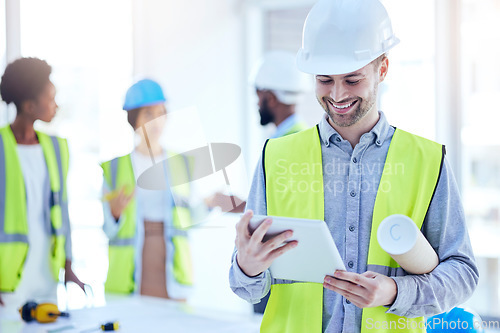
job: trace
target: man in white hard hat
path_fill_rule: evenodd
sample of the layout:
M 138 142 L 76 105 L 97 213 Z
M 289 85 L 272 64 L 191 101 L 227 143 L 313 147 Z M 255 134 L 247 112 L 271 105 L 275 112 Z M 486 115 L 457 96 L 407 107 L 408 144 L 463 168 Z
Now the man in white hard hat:
M 270 298 L 262 321 L 261 332 L 425 332 L 425 317 L 446 311 L 469 298 L 477 285 L 478 273 L 469 239 L 458 189 L 442 145 L 390 126 L 384 114 L 376 108 L 378 86 L 388 73 L 389 63 L 386 53 L 398 43 L 385 8 L 378 0 L 321 0 L 311 9 L 304 26 L 302 47 L 296 56 L 299 70 L 315 75 L 317 100 L 326 112 L 317 126 L 288 137 L 270 140 L 266 143 L 250 192 L 246 212 L 237 225 L 236 247 L 230 271 L 230 286 L 236 294 L 254 304 L 271 289 Z M 325 277 L 323 284 L 274 279 L 268 268 L 275 259 L 299 244 L 295 240 L 281 245 L 294 234 L 290 230 L 266 241 L 261 242 L 272 221 L 264 223 L 251 234 L 247 226 L 254 211 L 256 214 L 325 220 L 347 269 Z M 422 275 L 412 275 L 403 270 L 379 245 L 376 236 L 378 226 L 383 219 L 393 214 L 404 214 L 411 218 L 437 252 L 440 262 L 432 272 Z

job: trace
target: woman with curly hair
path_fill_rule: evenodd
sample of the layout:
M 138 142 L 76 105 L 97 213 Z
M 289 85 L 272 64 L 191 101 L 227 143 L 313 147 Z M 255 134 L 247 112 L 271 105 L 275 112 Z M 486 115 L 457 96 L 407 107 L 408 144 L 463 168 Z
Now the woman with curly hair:
M 50 80 L 51 68 L 45 61 L 35 58 L 20 58 L 9 64 L 6 68 L 0 83 L 0 92 L 2 100 L 8 104 L 14 103 L 17 113 L 14 123 L 0 128 L 0 306 L 19 307 L 28 300 L 57 302 L 57 285 L 61 269 L 65 269 L 65 281 L 73 281 L 83 289 L 83 284 L 71 270 L 71 239 L 67 200 L 66 181 L 69 159 L 67 143 L 65 139 L 45 134 L 34 129 L 34 121 L 39 120 L 49 123 L 55 115 L 58 107 L 55 100 L 56 89 Z

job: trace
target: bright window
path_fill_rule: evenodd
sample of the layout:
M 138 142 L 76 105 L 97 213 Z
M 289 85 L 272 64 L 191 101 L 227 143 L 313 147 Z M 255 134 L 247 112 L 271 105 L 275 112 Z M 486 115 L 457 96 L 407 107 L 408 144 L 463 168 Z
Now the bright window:
M 500 139 L 498 135 L 498 124 L 500 120 L 500 111 L 496 100 L 500 90 L 500 45 L 495 33 L 500 31 L 500 0 L 462 0 L 461 17 L 461 53 L 462 89 L 463 121 L 461 135 L 461 141 L 463 152 L 463 197 L 472 243 L 480 270 L 479 286 L 471 302 L 480 314 L 500 316 L 500 274 L 499 270 L 500 244 Z
M 379 86 L 379 109 L 384 111 L 390 124 L 413 133 L 431 139 L 435 139 L 435 108 L 434 65 L 435 43 L 434 35 L 435 31 L 434 22 L 434 0 L 423 0 L 416 2 L 396 0 L 382 0 L 391 18 L 393 30 L 401 43 L 388 52 L 389 70 L 385 81 Z

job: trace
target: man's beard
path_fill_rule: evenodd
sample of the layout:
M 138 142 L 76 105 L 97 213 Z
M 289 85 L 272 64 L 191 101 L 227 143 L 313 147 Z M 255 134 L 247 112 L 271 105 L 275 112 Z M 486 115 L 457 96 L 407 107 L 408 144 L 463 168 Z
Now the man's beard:
M 274 121 L 274 116 L 271 112 L 270 108 L 268 106 L 267 99 L 266 99 L 261 103 L 261 107 L 259 109 L 260 119 L 260 123 L 263 127 L 264 126 Z

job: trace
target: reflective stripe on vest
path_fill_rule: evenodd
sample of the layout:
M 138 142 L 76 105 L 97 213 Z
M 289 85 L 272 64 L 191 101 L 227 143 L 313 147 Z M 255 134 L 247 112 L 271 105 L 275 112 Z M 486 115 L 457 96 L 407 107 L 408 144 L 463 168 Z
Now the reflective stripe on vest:
M 130 293 L 135 290 L 134 273 L 135 243 L 137 216 L 137 205 L 134 197 L 122 213 L 122 224 L 116 238 L 109 241 L 109 263 L 108 274 L 105 286 L 107 292 L 124 293 Z M 185 206 L 187 202 L 184 197 L 189 195 L 189 184 L 172 187 L 175 205 L 172 211 L 172 224 L 175 229 L 171 232 L 174 249 L 173 259 L 174 277 L 178 283 L 188 285 L 192 284 L 192 273 L 191 258 L 185 229 L 191 226 L 191 218 L 189 209 Z M 118 190 L 124 186 L 127 188 L 126 192 L 130 193 L 136 185 L 130 154 L 109 161 L 102 164 L 105 179 L 111 190 Z M 170 162 L 179 160 L 175 158 L 170 160 L 169 167 L 173 174 L 182 174 L 187 172 L 187 160 L 182 159 L 182 165 Z
M 0 263 L 0 291 L 14 291 L 20 281 L 24 263 L 28 250 L 28 229 L 26 196 L 24 180 L 16 148 L 17 143 L 9 125 L 0 129 Z M 59 280 L 59 270 L 64 267 L 66 258 L 64 228 L 69 226 L 69 221 L 67 217 L 65 186 L 69 157 L 66 140 L 55 137 L 51 137 L 36 131 L 46 161 L 50 182 L 50 198 L 43 202 L 49 202 L 50 208 L 51 231 L 50 268 L 55 280 Z
M 66 255 L 65 250 L 65 232 L 69 226 L 68 214 L 65 214 L 67 207 L 65 203 L 67 198 L 65 179 L 66 180 L 69 163 L 69 154 L 66 140 L 37 132 L 38 139 L 43 150 L 48 169 L 51 191 L 50 211 L 51 229 L 52 233 L 51 238 L 51 258 L 50 262 L 52 273 L 57 281 L 59 278 L 59 270 L 65 266 Z
M 16 162 L 12 161 L 8 166 L 6 159 L 6 151 L 5 151 L 3 135 L 0 135 L 0 210 L 0 243 L 6 243 L 17 242 L 28 243 L 27 233 L 27 229 L 20 233 L 10 233 L 5 227 L 5 219 L 10 220 L 9 216 L 6 216 L 6 204 L 9 199 L 7 197 L 8 185 L 19 185 L 14 187 L 8 186 L 17 190 L 22 194 L 13 197 L 25 197 L 24 188 L 24 183 L 18 183 L 19 178 L 15 178 L 11 181 L 7 182 L 7 168 L 10 175 L 16 168 L 11 166 Z M 8 205 L 7 208 L 10 214 L 17 213 L 21 216 L 15 216 L 21 220 L 27 219 L 26 206 L 23 210 L 13 211 L 11 209 L 12 205 Z M 26 205 L 26 201 L 22 201 L 18 205 Z M 10 189 L 8 193 L 13 193 Z M 8 150 L 11 147 L 7 147 Z M 11 154 L 8 151 L 7 154 Z
M 388 254 L 381 250 L 375 238 L 377 227 L 384 217 L 397 213 L 404 214 L 412 218 L 420 229 L 424 219 L 440 174 L 444 151 L 441 145 L 397 129 L 391 142 L 376 198 L 372 222 L 372 229 L 368 255 L 368 269 L 391 276 L 405 275 L 404 271 L 396 264 Z M 266 188 L 267 214 L 271 215 L 324 220 L 324 195 L 321 144 L 317 127 L 313 127 L 298 134 L 270 140 L 266 143 L 263 153 L 263 163 Z M 271 286 L 270 298 L 262 321 L 261 332 L 322 332 L 323 285 L 318 283 L 302 283 L 282 284 L 276 283 Z M 426 332 L 421 327 L 422 318 L 409 319 L 385 313 L 386 307 L 363 309 L 362 333 L 369 332 L 369 322 L 388 322 L 404 318 L 405 323 L 418 328 L 406 330 L 398 326 L 393 330 L 377 330 L 377 332 Z M 308 184 L 309 191 L 292 191 L 286 184 L 296 184 L 301 183 Z M 290 172 L 291 165 L 307 168 L 307 172 Z M 399 165 L 403 171 L 400 175 L 389 169 Z

